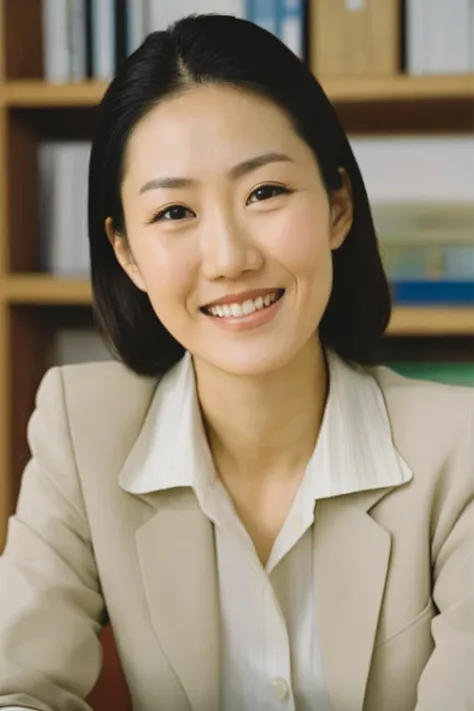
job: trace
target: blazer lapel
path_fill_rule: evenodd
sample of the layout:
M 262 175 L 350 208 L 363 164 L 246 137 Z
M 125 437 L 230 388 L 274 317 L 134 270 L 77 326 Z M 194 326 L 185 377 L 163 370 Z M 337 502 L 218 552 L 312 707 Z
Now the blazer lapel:
M 193 711 L 209 711 L 219 707 L 219 628 L 217 579 L 212 525 L 200 510 L 192 492 L 183 491 L 169 495 L 163 494 L 168 500 L 147 523 L 138 530 L 137 537 L 138 553 L 152 622 L 160 644 L 184 687 Z M 160 494 L 144 496 L 149 502 L 156 502 Z
M 333 711 L 362 711 L 364 698 L 388 567 L 391 545 L 390 534 L 379 526 L 366 511 L 392 489 L 385 489 L 318 501 L 315 510 L 314 541 L 314 557 L 318 615 L 326 683 Z

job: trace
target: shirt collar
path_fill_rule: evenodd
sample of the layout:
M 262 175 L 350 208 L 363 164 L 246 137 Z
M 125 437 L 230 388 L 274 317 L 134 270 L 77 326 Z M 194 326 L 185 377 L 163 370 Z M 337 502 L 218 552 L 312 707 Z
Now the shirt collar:
M 305 482 L 315 500 L 365 490 L 397 486 L 409 481 L 413 475 L 408 465 L 397 451 L 393 442 L 389 418 L 382 393 L 375 379 L 361 367 L 348 364 L 332 351 L 328 350 L 327 357 L 329 372 L 329 393 L 318 441 L 306 471 Z M 192 358 L 188 352 L 161 379 L 139 436 L 125 463 L 120 475 L 120 486 L 132 494 L 143 494 L 179 487 L 207 487 L 213 483 L 215 472 L 202 421 L 198 399 Z

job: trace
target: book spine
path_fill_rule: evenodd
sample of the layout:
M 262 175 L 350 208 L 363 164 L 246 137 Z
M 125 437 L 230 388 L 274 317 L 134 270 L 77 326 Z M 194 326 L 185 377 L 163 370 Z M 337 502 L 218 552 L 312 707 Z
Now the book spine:
M 44 76 L 47 81 L 54 83 L 61 83 L 69 81 L 69 54 L 68 31 L 68 4 L 63 0 L 44 0 L 42 8 L 43 40 L 44 52 Z
M 426 39 L 426 26 L 429 21 L 429 12 L 426 12 L 425 4 L 425 0 L 407 0 L 406 5 L 406 67 L 408 73 L 412 75 L 423 75 L 426 71 L 426 56 L 427 52 Z
M 427 43 L 428 47 L 426 74 L 464 74 L 470 72 L 470 10 L 471 0 L 449 0 L 449 4 L 444 0 L 431 0 L 426 21 Z
M 279 28 L 279 36 L 283 43 L 301 59 L 303 58 L 303 40 L 304 36 L 303 19 L 303 0 L 277 0 L 279 20 L 278 22 Z
M 127 15 L 128 19 L 127 34 L 127 56 L 132 53 L 141 45 L 145 38 L 148 29 L 145 22 L 145 0 L 127 0 Z
M 277 36 L 279 35 L 278 18 L 278 13 L 277 0 L 254 0 L 253 5 L 253 22 L 262 28 Z
M 87 37 L 86 14 L 86 4 L 85 0 L 69 0 L 68 5 L 68 32 L 69 48 L 70 70 L 69 68 L 70 78 L 74 81 L 83 81 L 87 75 Z
M 115 11 L 114 0 L 92 0 L 92 17 L 93 75 L 95 79 L 107 81 L 113 77 L 115 70 L 115 56 L 116 52 L 115 33 Z
M 474 304 L 474 281 L 440 281 L 417 280 L 415 281 L 402 281 L 392 282 L 391 286 L 392 292 L 392 297 L 395 303 L 403 304 L 432 305 L 469 305 Z

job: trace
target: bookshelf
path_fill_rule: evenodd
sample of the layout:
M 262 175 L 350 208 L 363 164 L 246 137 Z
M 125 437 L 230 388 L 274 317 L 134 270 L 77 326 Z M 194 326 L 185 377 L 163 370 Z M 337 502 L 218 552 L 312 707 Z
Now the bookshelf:
M 56 329 L 91 324 L 91 291 L 88 281 L 62 279 L 37 272 L 38 227 L 36 146 L 44 138 L 90 138 L 93 132 L 95 109 L 106 88 L 105 83 L 92 81 L 51 86 L 42 80 L 41 0 L 0 0 L 0 553 L 5 539 L 7 518 L 13 511 L 23 468 L 27 460 L 26 427 L 39 381 L 51 362 L 51 339 Z M 391 76 L 318 77 L 335 105 L 346 128 L 352 135 L 397 134 L 472 134 L 474 127 L 474 75 L 409 77 L 400 72 Z M 474 360 L 474 308 L 426 308 L 395 308 L 384 346 L 384 354 L 396 354 L 397 358 L 413 358 L 419 353 Z
M 90 321 L 91 291 L 87 281 L 61 279 L 37 272 L 37 246 L 38 236 L 36 147 L 43 138 L 90 138 L 93 132 L 95 109 L 106 88 L 105 82 L 92 81 L 53 85 L 42 80 L 41 0 L 0 0 L 0 551 L 4 541 L 7 517 L 13 509 L 23 467 L 27 459 L 25 429 L 39 380 L 50 362 L 49 341 L 54 328 Z M 318 76 L 335 105 L 347 130 L 353 135 L 396 134 L 472 134 L 474 126 L 474 74 L 458 76 L 409 76 L 400 71 L 387 76 Z M 466 357 L 474 358 L 474 308 L 395 308 L 389 329 L 386 349 L 390 352 L 390 338 L 402 339 L 411 357 L 417 337 L 440 337 L 449 345 L 451 337 L 464 340 Z

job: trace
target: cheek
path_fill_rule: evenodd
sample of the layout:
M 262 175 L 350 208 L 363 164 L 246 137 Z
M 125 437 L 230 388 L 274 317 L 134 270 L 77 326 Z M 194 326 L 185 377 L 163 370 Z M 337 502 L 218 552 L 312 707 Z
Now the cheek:
M 183 304 L 191 292 L 195 277 L 195 261 L 192 254 L 176 245 L 171 245 L 146 239 L 148 240 L 137 240 L 133 250 L 135 259 L 150 299 L 156 311 L 160 312 L 169 311 L 175 306 Z
M 328 216 L 309 206 L 305 209 L 299 209 L 287 215 L 274 234 L 272 251 L 282 265 L 297 278 L 301 278 L 318 275 L 320 277 L 331 268 L 331 252 L 329 244 L 329 225 Z

